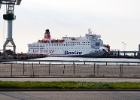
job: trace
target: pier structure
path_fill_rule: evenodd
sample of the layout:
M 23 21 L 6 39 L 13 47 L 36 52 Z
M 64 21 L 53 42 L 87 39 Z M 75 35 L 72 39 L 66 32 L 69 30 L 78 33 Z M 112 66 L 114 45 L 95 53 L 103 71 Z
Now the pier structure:
M 124 57 L 129 56 L 126 54 L 133 54 L 133 57 L 136 58 L 138 56 L 139 52 L 140 51 L 110 51 L 111 54 L 117 56 L 118 57 L 123 56 Z
M 12 35 L 12 21 L 16 19 L 16 16 L 14 14 L 14 5 L 17 4 L 15 5 L 20 5 L 21 0 L 0 0 L 0 7 L 1 9 L 1 5 L 6 5 L 6 14 L 3 15 L 3 19 L 7 21 L 8 22 L 8 26 L 7 31 L 8 32 L 6 40 L 3 46 L 3 54 L 7 53 L 4 51 L 6 51 L 6 47 L 9 46 L 6 44 L 10 43 L 13 45 L 9 47 L 13 47 L 13 52 L 16 53 L 16 46 L 13 40 Z
M 140 58 L 140 43 L 138 47 L 139 51 L 138 54 L 138 58 Z
M 124 49 L 124 51 L 114 50 L 110 50 L 109 54 L 108 52 L 108 57 L 112 56 L 115 57 L 119 57 L 117 58 L 121 57 L 128 58 L 126 57 L 130 58 L 129 57 L 133 58 L 131 57 L 136 58 L 140 58 L 140 43 L 138 46 L 138 51 L 134 51 L 136 50 L 132 51 L 128 50 L 130 51 L 128 51 Z M 130 56 L 130 54 L 131 54 L 131 55 Z

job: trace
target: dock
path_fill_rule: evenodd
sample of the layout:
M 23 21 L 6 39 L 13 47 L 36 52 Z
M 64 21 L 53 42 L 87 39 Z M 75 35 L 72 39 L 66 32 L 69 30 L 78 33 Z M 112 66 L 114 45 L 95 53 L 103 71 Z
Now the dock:
M 49 55 L 37 54 L 29 54 L 23 53 L 25 54 L 16 54 L 8 55 L 4 55 L 0 56 L 0 60 L 5 59 L 30 59 L 43 58 L 48 56 Z
M 140 58 L 140 51 L 110 51 L 107 53 L 105 53 L 103 57 L 110 58 Z
M 140 59 L 140 51 L 108 51 L 110 52 L 106 52 L 103 56 L 99 57 L 94 57 L 97 58 L 133 58 Z M 23 59 L 34 59 L 48 57 L 48 55 L 46 54 L 35 54 L 21 53 L 14 54 L 13 52 L 9 51 L 4 55 L 1 54 L 0 59 L 0 60 L 7 59 L 20 59 L 18 60 Z M 82 57 L 87 57 L 92 58 L 90 57 L 94 58 L 91 56 L 92 57 L 89 56 L 84 56 Z

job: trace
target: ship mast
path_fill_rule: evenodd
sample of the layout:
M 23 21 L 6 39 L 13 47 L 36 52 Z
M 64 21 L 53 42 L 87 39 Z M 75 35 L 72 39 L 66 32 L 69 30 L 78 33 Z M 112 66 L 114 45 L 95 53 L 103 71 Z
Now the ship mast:
M 89 27 L 88 31 L 91 35 L 92 32 L 91 29 Z

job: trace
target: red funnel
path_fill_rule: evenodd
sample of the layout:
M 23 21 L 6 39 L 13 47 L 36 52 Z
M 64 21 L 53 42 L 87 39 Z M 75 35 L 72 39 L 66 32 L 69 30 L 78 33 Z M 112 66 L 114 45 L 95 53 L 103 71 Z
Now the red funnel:
M 51 37 L 49 30 L 50 29 L 47 29 L 44 35 L 45 40 L 46 39 L 50 39 Z

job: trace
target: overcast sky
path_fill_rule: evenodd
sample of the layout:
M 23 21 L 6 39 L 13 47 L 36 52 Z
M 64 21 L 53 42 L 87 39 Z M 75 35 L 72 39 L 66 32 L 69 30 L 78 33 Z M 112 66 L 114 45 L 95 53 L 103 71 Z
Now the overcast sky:
M 124 46 L 123 46 L 122 42 L 126 43 L 125 50 L 138 50 L 138 44 L 140 44 L 140 0 L 22 0 L 21 5 L 19 6 L 15 5 L 15 10 L 16 20 L 13 21 L 13 38 L 15 43 L 17 47 L 17 52 L 27 52 L 28 48 L 27 44 L 30 43 L 37 42 L 38 40 L 43 38 L 46 29 L 50 29 L 51 37 L 60 39 L 64 36 L 71 36 L 76 37 L 81 36 L 85 36 L 85 33 L 87 33 L 89 27 L 94 32 L 92 33 L 100 34 L 104 44 L 109 44 L 111 48 L 111 49 L 115 49 L 124 50 Z M 0 11 L 0 49 L 2 49 L 5 41 L 7 37 L 7 21 L 3 21 L 3 15 L 5 12 L 5 8 L 3 5 Z

